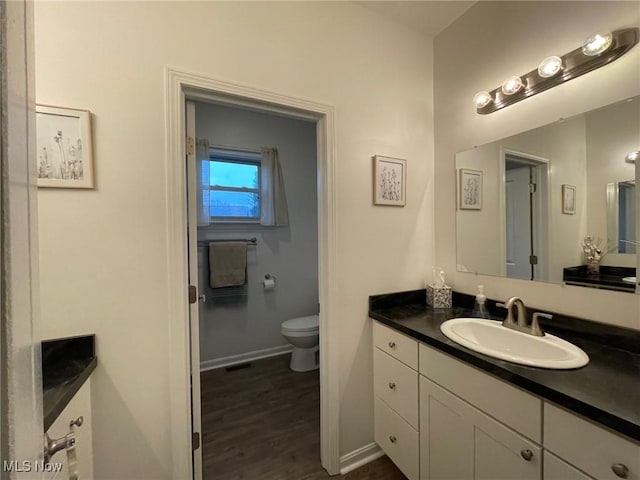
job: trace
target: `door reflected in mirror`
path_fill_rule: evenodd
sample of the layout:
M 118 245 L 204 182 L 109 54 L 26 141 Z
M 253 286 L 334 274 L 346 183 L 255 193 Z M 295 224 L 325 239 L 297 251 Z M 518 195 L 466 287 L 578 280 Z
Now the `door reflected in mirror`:
M 636 242 L 638 225 L 637 197 L 635 192 L 636 164 L 624 161 L 628 152 L 637 150 L 640 143 L 640 97 L 634 98 L 531 130 L 456 154 L 456 168 L 480 171 L 483 177 L 482 209 L 476 210 L 459 208 L 456 213 L 458 271 L 559 283 L 563 282 L 613 290 L 632 291 L 635 286 L 622 281 L 623 277 L 635 276 L 637 268 Z M 581 245 L 587 235 L 603 246 L 598 279 L 593 274 L 583 282 L 579 277 L 586 270 Z M 573 196 L 572 208 L 566 209 L 562 188 L 571 186 Z
M 608 253 L 631 254 L 636 254 L 636 203 L 635 180 L 629 180 L 625 181 L 607 183 L 606 209 L 607 208 Z

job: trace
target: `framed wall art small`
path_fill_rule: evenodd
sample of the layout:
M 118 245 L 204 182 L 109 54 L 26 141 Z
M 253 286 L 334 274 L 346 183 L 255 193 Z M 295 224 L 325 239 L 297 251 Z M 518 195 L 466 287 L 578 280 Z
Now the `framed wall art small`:
M 483 185 L 483 172 L 478 170 L 466 169 L 459 169 L 459 208 L 469 210 L 482 210 Z
M 406 176 L 407 164 L 406 160 L 378 155 L 373 156 L 373 201 L 375 205 L 401 206 L 405 206 L 406 202 Z
M 41 105 L 36 105 L 37 181 L 38 187 L 71 188 L 78 188 L 89 189 L 94 188 L 94 180 L 92 148 L 91 115 L 90 111 Z
M 564 184 L 562 186 L 562 214 L 575 214 L 576 208 L 576 187 L 572 185 Z

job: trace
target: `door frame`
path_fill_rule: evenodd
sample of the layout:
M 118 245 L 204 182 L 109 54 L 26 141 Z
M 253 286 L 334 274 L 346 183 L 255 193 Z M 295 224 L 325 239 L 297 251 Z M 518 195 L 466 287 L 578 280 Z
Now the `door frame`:
M 25 0 L 5 2 L 0 7 L 0 28 L 3 32 L 0 41 L 0 52 L 5 58 L 0 75 L 3 85 L 0 95 L 0 157 L 0 171 L 4 180 L 0 188 L 3 192 L 2 204 L 2 234 L 0 238 L 0 272 L 2 279 L 0 322 L 0 454 L 3 460 L 16 462 L 14 467 L 21 467 L 24 460 L 34 463 L 43 457 L 43 424 L 39 312 L 36 166 L 35 157 L 35 95 L 33 13 L 33 3 Z M 12 478 L 42 478 L 43 473 L 38 471 L 22 474 L 15 470 L 5 473 Z
M 190 356 L 188 285 L 187 194 L 185 164 L 186 151 L 185 138 L 185 100 L 201 100 L 315 121 L 317 131 L 319 298 L 321 307 L 319 315 L 320 347 L 320 438 L 322 466 L 332 475 L 339 473 L 339 346 L 336 285 L 337 265 L 335 162 L 335 111 L 334 106 L 209 77 L 166 66 L 165 71 L 165 143 L 167 251 L 168 267 L 168 298 L 170 350 L 169 355 L 171 436 L 173 461 L 173 478 L 192 478 L 191 426 L 192 422 L 190 390 L 191 361 Z
M 500 176 L 503 180 L 503 188 L 499 188 L 499 199 L 500 211 L 504 213 L 500 221 L 500 233 L 502 258 L 506 259 L 506 203 L 505 199 L 506 161 L 507 155 L 519 157 L 536 163 L 535 176 L 535 181 L 538 187 L 538 204 L 536 210 L 534 242 L 537 247 L 537 255 L 544 260 L 538 264 L 536 270 L 536 276 L 543 279 L 543 281 L 548 281 L 550 260 L 549 224 L 551 220 L 550 176 L 550 159 L 512 149 L 501 147 L 499 171 Z M 501 262 L 502 275 L 506 276 L 506 261 Z

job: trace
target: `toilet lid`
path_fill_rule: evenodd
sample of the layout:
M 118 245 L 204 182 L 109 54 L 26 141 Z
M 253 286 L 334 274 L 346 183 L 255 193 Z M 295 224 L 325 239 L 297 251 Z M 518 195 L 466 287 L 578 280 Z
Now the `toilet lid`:
M 319 315 L 312 315 L 310 316 L 300 317 L 291 319 L 283 322 L 281 327 L 284 329 L 299 331 L 304 331 L 318 329 L 319 325 Z

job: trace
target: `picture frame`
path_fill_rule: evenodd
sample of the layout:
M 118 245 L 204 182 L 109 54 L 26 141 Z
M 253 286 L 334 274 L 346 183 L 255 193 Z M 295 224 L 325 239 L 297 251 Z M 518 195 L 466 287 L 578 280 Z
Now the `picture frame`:
M 91 121 L 91 114 L 88 110 L 84 110 L 43 105 L 36 105 L 37 187 L 89 189 L 94 188 L 94 178 Z
M 575 214 L 576 208 L 576 186 L 567 184 L 562 184 L 562 213 L 571 215 Z
M 459 195 L 459 209 L 464 210 L 482 210 L 483 186 L 483 171 L 470 169 L 461 168 L 459 171 L 459 183 L 458 187 Z
M 373 203 L 376 205 L 397 206 L 404 207 L 406 204 L 406 190 L 407 160 L 377 155 L 373 157 Z

